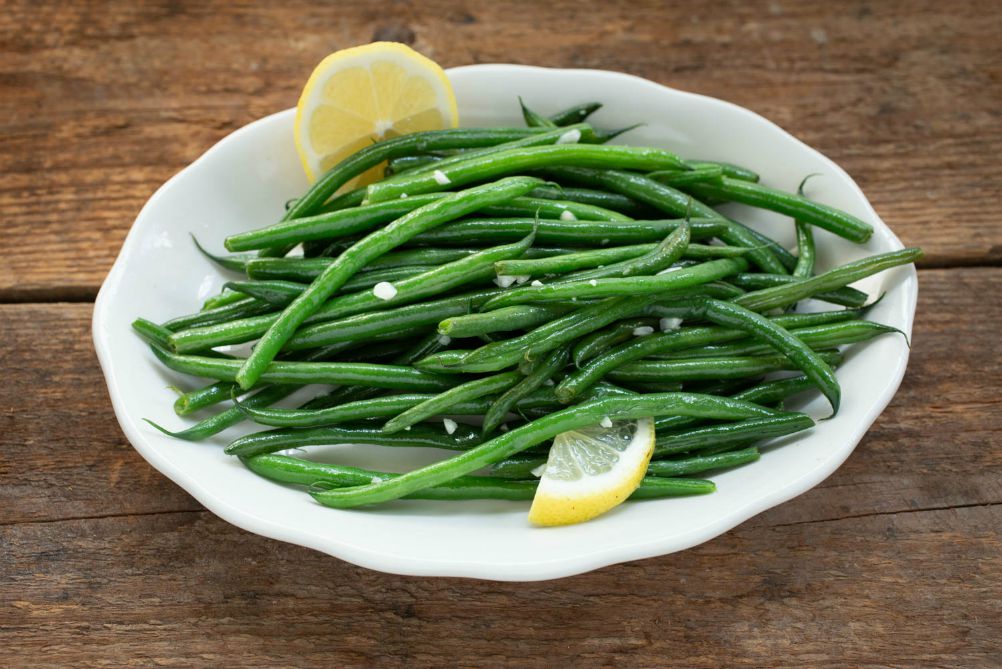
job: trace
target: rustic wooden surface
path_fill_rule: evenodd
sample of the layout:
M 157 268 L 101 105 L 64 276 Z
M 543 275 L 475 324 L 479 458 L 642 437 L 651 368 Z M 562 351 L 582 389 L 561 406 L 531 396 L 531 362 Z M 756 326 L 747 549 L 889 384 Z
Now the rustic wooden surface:
M 999 331 L 1002 327 L 1002 166 L 1002 11 L 996 2 L 638 2 L 469 2 L 289 3 L 0 3 L 0 228 L 5 251 L 0 276 L 0 666 L 519 666 L 906 666 L 995 667 L 1002 665 L 1002 513 Z M 408 41 L 446 66 L 488 61 L 615 69 L 736 102 L 770 117 L 844 166 L 906 243 L 926 247 L 912 361 L 900 393 L 845 465 L 821 486 L 696 549 L 549 583 L 513 584 L 388 576 L 243 532 L 215 518 L 133 453 L 114 419 L 89 339 L 90 304 L 139 208 L 154 189 L 222 136 L 257 117 L 291 106 L 311 66 L 329 51 L 374 39 Z

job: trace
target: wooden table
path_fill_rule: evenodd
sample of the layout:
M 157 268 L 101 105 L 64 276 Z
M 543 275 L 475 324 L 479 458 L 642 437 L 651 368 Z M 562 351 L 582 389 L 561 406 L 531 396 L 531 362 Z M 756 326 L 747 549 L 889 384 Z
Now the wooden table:
M 1002 9 L 997 2 L 721 2 L 684 6 L 662 2 L 459 2 L 416 3 L 4 3 L 0 12 L 0 333 L 0 666 L 450 666 L 587 667 L 680 666 L 1001 666 L 1002 516 L 999 331 L 1002 327 L 1002 121 Z M 248 534 L 217 519 L 143 461 L 125 440 L 113 416 L 90 340 L 91 303 L 140 207 L 157 186 L 229 132 L 263 115 L 291 106 L 312 66 L 331 50 L 378 39 L 407 41 L 445 66 L 495 61 L 620 70 L 744 105 L 779 123 L 847 168 L 905 243 L 926 248 L 911 364 L 898 396 L 843 467 L 816 489 L 693 550 L 548 583 L 522 584 L 398 577 L 369 571 L 308 550 Z

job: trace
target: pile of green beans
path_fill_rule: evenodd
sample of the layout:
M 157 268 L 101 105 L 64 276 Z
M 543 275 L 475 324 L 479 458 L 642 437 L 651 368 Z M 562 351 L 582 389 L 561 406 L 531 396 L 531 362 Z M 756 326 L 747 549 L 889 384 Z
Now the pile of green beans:
M 587 121 L 602 104 L 585 102 L 547 118 L 520 101 L 527 128 L 465 128 L 416 133 L 374 143 L 340 162 L 288 206 L 280 221 L 226 238 L 227 256 L 198 249 L 229 274 L 222 293 L 206 298 L 200 310 L 158 324 L 139 317 L 133 327 L 160 363 L 179 375 L 205 380 L 178 391 L 174 412 L 198 420 L 177 430 L 150 424 L 177 439 L 205 440 L 247 421 L 267 428 L 228 440 L 224 450 L 263 478 L 304 487 L 323 505 L 346 508 L 405 498 L 531 500 L 552 439 L 560 433 L 610 421 L 655 417 L 656 443 L 648 469 L 631 500 L 711 493 L 715 484 L 692 476 L 756 462 L 771 440 L 813 428 L 813 418 L 782 408 L 785 399 L 818 389 L 836 416 L 842 395 L 836 371 L 845 347 L 898 331 L 864 318 L 869 296 L 848 284 L 920 258 L 919 248 L 880 254 L 818 272 L 815 227 L 860 244 L 873 234 L 870 224 L 826 204 L 761 184 L 758 174 L 742 166 L 683 157 L 659 148 L 606 143 L 627 129 L 606 132 Z M 285 451 L 344 444 L 438 449 L 446 456 L 431 465 L 401 474 L 316 462 Z M 713 208 L 723 202 L 736 202 L 788 215 L 797 240 L 796 253 Z M 384 163 L 387 178 L 340 194 L 347 182 Z M 300 406 L 279 406 L 305 386 L 316 391 Z M 245 358 L 216 349 L 254 342 Z M 800 311 L 804 299 L 826 304 L 828 311 Z

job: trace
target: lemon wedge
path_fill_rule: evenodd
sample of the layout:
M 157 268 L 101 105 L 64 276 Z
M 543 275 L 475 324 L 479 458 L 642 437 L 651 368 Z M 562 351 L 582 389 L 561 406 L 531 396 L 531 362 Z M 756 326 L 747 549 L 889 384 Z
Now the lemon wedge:
M 654 448 L 655 430 L 653 422 L 649 417 L 634 421 L 612 421 L 605 418 L 599 425 L 559 434 L 554 440 L 529 512 L 529 520 L 534 524 L 544 526 L 566 525 L 585 521 L 596 517 L 620 504 L 636 490 L 645 474 Z
M 456 126 L 458 122 L 457 104 L 452 88 L 442 68 L 432 61 L 403 44 L 388 42 L 377 42 L 335 52 L 319 63 L 311 75 L 299 99 L 294 129 L 295 143 L 306 174 L 311 182 L 345 158 L 376 141 L 408 133 Z M 383 176 L 383 164 L 356 177 L 346 188 L 367 184 Z

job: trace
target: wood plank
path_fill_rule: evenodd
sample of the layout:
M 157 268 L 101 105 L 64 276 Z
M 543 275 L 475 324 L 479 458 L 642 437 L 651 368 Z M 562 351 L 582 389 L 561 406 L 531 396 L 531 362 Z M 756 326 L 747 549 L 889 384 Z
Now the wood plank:
M 988 667 L 1002 664 L 998 635 L 1002 630 L 1002 547 L 997 530 L 1002 520 L 1002 505 L 877 515 L 805 525 L 743 527 L 698 548 L 680 554 L 618 566 L 560 581 L 524 584 L 390 576 L 361 569 L 308 550 L 249 535 L 203 512 L 16 525 L 1 528 L 0 666 L 91 667 L 115 665 L 278 667 L 624 667 L 631 666 L 880 667 L 893 666 Z
M 256 118 L 292 105 L 311 66 L 331 50 L 379 38 L 405 39 L 446 66 L 483 62 L 510 62 L 622 70 L 687 90 L 723 97 L 764 114 L 836 160 L 857 179 L 883 217 L 908 244 L 925 246 L 928 266 L 998 263 L 1002 258 L 1002 229 L 989 205 L 1000 193 L 1002 136 L 997 91 L 1001 53 L 1002 13 L 990 0 L 838 4 L 783 1 L 728 4 L 725 11 L 693 13 L 691 6 L 658 2 L 607 2 L 583 12 L 578 3 L 455 3 L 443 1 L 382 7 L 361 3 L 325 7 L 302 3 L 62 3 L 6 2 L 0 20 L 0 198 L 8 261 L 0 265 L 0 297 L 7 300 L 84 299 L 94 295 L 138 210 L 156 187 L 227 133 Z M 558 26 L 541 40 L 529 26 Z
M 1002 327 L 1002 303 L 983 297 L 1002 293 L 1002 269 L 922 270 L 919 308 L 911 363 L 901 391 L 845 465 L 824 484 L 772 513 L 770 522 L 797 523 L 884 512 L 1002 502 L 1002 486 L 995 472 L 1002 463 L 999 381 L 1002 365 L 994 351 L 994 336 Z M 90 305 L 70 304 L 0 305 L 0 319 L 7 331 L 0 361 L 6 380 L 0 387 L 0 505 L 0 524 L 112 515 L 199 509 L 193 500 L 143 462 L 127 443 L 113 416 L 100 371 L 90 350 Z M 169 392 L 164 393 L 163 418 L 171 417 Z M 39 370 L 40 360 L 59 360 L 61 365 Z
M 127 442 L 115 418 L 101 371 L 94 354 L 90 331 L 91 304 L 63 304 L 0 305 L 0 328 L 7 342 L 0 349 L 0 368 L 4 371 L 0 389 L 0 515 L 0 524 L 37 520 L 141 513 L 200 508 L 188 495 L 145 463 Z M 165 403 L 165 415 L 173 412 Z

